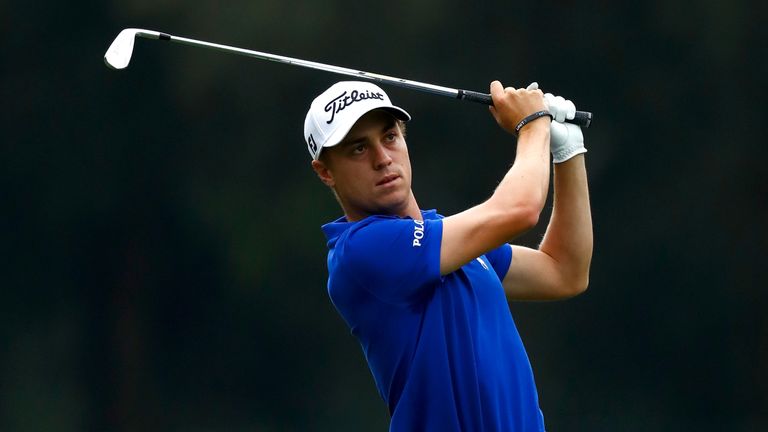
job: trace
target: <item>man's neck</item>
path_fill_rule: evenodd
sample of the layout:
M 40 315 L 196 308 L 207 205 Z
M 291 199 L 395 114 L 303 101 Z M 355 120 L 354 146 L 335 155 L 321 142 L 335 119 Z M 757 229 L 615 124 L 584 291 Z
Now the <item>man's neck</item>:
M 422 215 L 420 209 L 411 191 L 411 195 L 406 206 L 399 209 L 395 209 L 386 211 L 368 213 L 362 212 L 356 212 L 352 213 L 344 209 L 345 217 L 349 222 L 356 222 L 375 215 L 386 216 L 409 217 L 415 220 L 422 220 Z

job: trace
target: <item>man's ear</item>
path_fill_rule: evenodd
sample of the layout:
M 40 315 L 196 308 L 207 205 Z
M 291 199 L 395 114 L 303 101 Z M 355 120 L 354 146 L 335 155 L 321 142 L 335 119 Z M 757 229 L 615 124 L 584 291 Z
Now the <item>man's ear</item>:
M 318 177 L 323 183 L 329 187 L 333 187 L 335 184 L 332 173 L 325 163 L 319 160 L 312 160 L 312 167 L 314 171 L 315 171 Z

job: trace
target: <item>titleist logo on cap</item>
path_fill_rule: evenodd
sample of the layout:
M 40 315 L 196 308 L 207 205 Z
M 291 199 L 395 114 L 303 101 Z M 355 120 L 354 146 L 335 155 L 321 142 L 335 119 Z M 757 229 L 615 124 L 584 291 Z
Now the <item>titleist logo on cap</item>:
M 362 92 L 353 89 L 348 95 L 346 90 L 341 94 L 330 101 L 325 107 L 324 111 L 331 114 L 330 119 L 325 122 L 330 125 L 335 120 L 335 114 L 343 110 L 354 103 L 365 100 L 372 99 L 384 100 L 384 94 L 380 92 L 376 92 L 374 93 L 367 90 Z

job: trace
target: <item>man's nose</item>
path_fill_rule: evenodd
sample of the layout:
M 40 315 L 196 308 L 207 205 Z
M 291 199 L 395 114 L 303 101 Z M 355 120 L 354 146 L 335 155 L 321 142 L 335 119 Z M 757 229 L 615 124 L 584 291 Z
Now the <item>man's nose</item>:
M 376 170 L 389 166 L 393 162 L 389 151 L 386 147 L 380 144 L 378 144 L 374 146 L 373 145 L 374 151 L 372 152 L 373 156 L 373 163 Z

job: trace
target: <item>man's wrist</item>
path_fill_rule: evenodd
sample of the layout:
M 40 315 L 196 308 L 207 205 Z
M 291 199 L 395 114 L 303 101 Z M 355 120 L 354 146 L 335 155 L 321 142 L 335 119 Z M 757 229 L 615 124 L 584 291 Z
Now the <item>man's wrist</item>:
M 524 118 L 516 125 L 515 130 L 515 134 L 519 135 L 521 130 L 527 125 L 539 119 L 544 117 L 548 117 L 551 123 L 553 118 L 552 114 L 545 110 L 541 110 L 533 113 L 529 115 Z
M 522 128 L 517 136 L 517 146 L 519 150 L 523 146 L 528 148 L 530 142 L 532 146 L 537 144 L 534 143 L 542 143 L 546 145 L 546 151 L 550 152 L 551 150 L 549 145 L 550 141 L 550 122 L 548 117 L 542 117 L 529 123 L 523 128 Z

